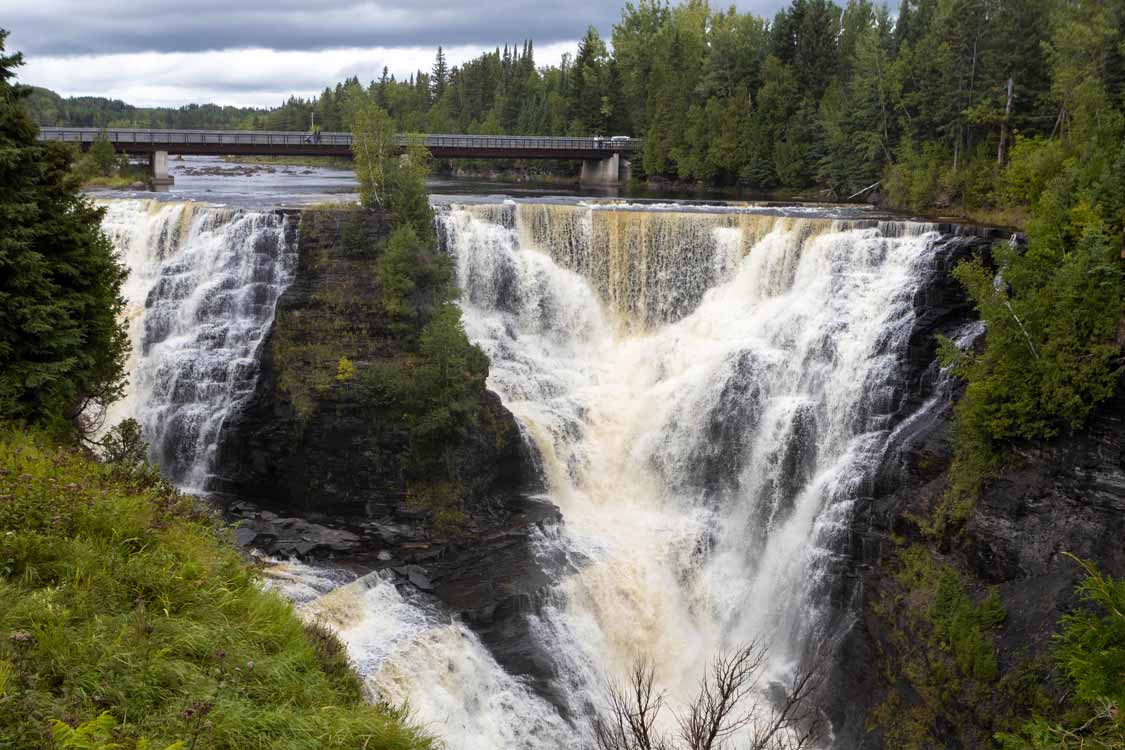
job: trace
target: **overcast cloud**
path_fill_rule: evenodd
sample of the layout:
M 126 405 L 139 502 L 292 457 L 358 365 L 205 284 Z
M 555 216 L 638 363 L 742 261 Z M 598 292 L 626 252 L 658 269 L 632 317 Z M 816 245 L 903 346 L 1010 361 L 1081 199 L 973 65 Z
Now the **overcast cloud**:
M 357 75 L 364 81 L 377 77 L 384 64 L 399 77 L 430 67 L 436 46 L 443 45 L 453 65 L 475 56 L 483 50 L 533 39 L 539 64 L 556 64 L 591 24 L 607 36 L 620 14 L 620 4 L 593 0 L 546 0 L 542 2 L 430 0 L 382 2 L 351 0 L 0 0 L 0 26 L 11 30 L 7 48 L 24 52 L 28 63 L 19 74 L 22 82 L 48 87 L 65 95 L 100 95 L 123 99 L 137 105 L 178 105 L 194 101 L 253 106 L 277 105 L 290 94 L 308 96 L 347 76 Z M 738 0 L 740 10 L 768 14 L 787 4 L 787 0 Z

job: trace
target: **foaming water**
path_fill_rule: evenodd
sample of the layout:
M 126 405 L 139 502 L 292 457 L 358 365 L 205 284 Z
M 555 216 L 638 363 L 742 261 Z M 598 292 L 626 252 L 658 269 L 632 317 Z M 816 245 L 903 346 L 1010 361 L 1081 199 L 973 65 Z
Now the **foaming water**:
M 411 705 L 415 718 L 454 748 L 589 748 L 590 720 L 606 679 L 627 669 L 636 657 L 649 657 L 672 703 L 692 697 L 706 661 L 719 651 L 754 639 L 770 647 L 769 674 L 781 679 L 832 636 L 841 547 L 855 501 L 866 492 L 902 405 L 902 365 L 914 317 L 913 300 L 938 250 L 934 225 L 718 210 L 686 212 L 613 205 L 505 204 L 451 207 L 438 213 L 439 234 L 455 262 L 466 332 L 491 358 L 489 385 L 517 417 L 525 440 L 535 449 L 547 497 L 561 508 L 565 523 L 535 536 L 535 551 L 561 571 L 529 625 L 548 663 L 550 701 L 501 667 L 473 632 L 429 597 L 376 574 L 360 577 L 294 563 L 279 563 L 268 575 L 309 616 L 338 630 L 375 699 Z M 110 204 L 104 226 L 133 271 L 126 290 L 134 348 L 129 395 L 114 415 L 139 418 L 164 470 L 187 487 L 204 487 L 221 422 L 253 388 L 258 350 L 297 259 L 286 218 L 279 214 L 124 200 Z
M 536 553 L 562 571 L 530 623 L 530 632 L 548 661 L 550 702 L 501 669 L 473 633 L 420 594 L 408 595 L 373 575 L 315 601 L 338 629 L 376 697 L 410 703 L 417 718 L 455 748 L 592 748 L 591 722 L 606 682 L 643 656 L 655 662 L 659 684 L 673 703 L 691 699 L 707 661 L 718 652 L 754 640 L 770 647 L 769 677 L 782 680 L 833 636 L 833 590 L 853 504 L 871 481 L 902 403 L 901 368 L 914 317 L 913 296 L 930 271 L 939 235 L 933 225 L 713 212 L 679 213 L 638 209 L 506 203 L 455 207 L 438 215 L 439 233 L 455 264 L 466 332 L 491 358 L 489 384 L 518 418 L 525 439 L 534 446 L 547 496 L 562 509 L 564 524 L 534 537 Z
M 606 675 L 623 672 L 639 656 L 654 659 L 661 686 L 676 701 L 692 697 L 708 657 L 753 639 L 770 646 L 770 674 L 781 679 L 831 635 L 830 596 L 852 505 L 870 479 L 901 401 L 900 368 L 914 316 L 912 297 L 930 267 L 938 234 L 931 225 L 731 214 L 684 214 L 541 205 L 504 207 L 456 207 L 439 217 L 447 248 L 456 260 L 466 332 L 491 357 L 490 385 L 513 411 L 540 456 L 547 491 L 566 519 L 559 534 L 541 538 L 542 553 L 573 561 L 534 620 L 533 631 L 555 661 L 556 683 L 576 724 L 575 747 L 590 744 L 588 720 Z
M 108 427 L 129 416 L 139 421 L 154 458 L 169 478 L 189 490 L 205 489 L 222 423 L 254 389 L 259 349 L 272 320 L 278 298 L 291 281 L 296 263 L 296 248 L 285 216 L 272 212 L 254 212 L 195 204 L 132 200 L 107 201 L 103 227 L 130 271 L 124 290 L 132 351 L 128 362 L 129 384 L 125 398 L 110 406 L 105 423 Z
M 267 583 L 295 601 L 302 617 L 331 626 L 346 644 L 349 658 L 366 683 L 372 700 L 410 708 L 412 718 L 431 734 L 449 742 L 448 747 L 469 750 L 492 750 L 503 747 L 572 747 L 573 730 L 540 698 L 532 693 L 522 681 L 504 672 L 472 631 L 443 612 L 438 604 L 423 594 L 395 586 L 392 575 L 377 572 L 349 581 L 337 571 L 292 561 L 275 561 L 265 572 Z

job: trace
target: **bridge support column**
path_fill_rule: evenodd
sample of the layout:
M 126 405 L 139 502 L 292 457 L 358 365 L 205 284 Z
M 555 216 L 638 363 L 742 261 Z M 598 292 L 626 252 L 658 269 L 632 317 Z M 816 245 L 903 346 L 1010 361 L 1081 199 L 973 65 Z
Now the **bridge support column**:
M 154 151 L 150 158 L 151 183 L 153 187 L 169 186 L 174 183 L 174 178 L 168 173 L 168 153 L 165 151 Z
M 583 161 L 580 176 L 580 185 L 594 187 L 617 187 L 631 178 L 631 164 L 626 160 L 621 158 L 620 154 L 616 153 L 605 159 Z

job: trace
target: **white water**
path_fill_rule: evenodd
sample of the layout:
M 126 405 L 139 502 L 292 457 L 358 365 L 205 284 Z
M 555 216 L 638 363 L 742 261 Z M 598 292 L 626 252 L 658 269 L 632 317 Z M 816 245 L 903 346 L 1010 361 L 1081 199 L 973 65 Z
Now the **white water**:
M 923 224 L 858 225 L 824 220 L 665 213 L 591 211 L 577 206 L 457 207 L 438 217 L 448 250 L 455 257 L 466 331 L 491 357 L 490 381 L 538 451 L 549 498 L 561 508 L 565 524 L 536 542 L 544 559 L 569 561 L 546 605 L 533 619 L 532 632 L 558 673 L 553 688 L 573 722 L 501 669 L 467 628 L 402 597 L 383 580 L 359 582 L 310 605 L 312 612 L 343 613 L 340 630 L 378 696 L 411 702 L 417 716 L 455 748 L 590 748 L 589 720 L 607 678 L 625 671 L 636 657 L 650 657 L 673 704 L 693 696 L 705 662 L 719 651 L 754 640 L 770 646 L 769 675 L 782 679 L 831 635 L 830 598 L 840 546 L 852 506 L 879 461 L 899 399 L 900 362 L 913 321 L 912 297 L 932 261 L 937 232 Z
M 224 420 L 252 391 L 257 372 L 258 349 L 272 321 L 277 299 L 293 277 L 297 251 L 287 236 L 287 218 L 275 213 L 235 210 L 192 203 L 173 203 L 142 200 L 108 200 L 103 227 L 131 272 L 124 288 L 132 350 L 128 366 L 130 381 L 125 398 L 111 406 L 105 421 L 107 428 L 130 416 L 140 423 L 154 458 L 171 479 L 187 489 L 204 490 Z
M 506 674 L 470 630 L 422 596 L 412 596 L 375 574 L 352 582 L 291 562 L 275 573 L 306 613 L 336 626 L 377 699 L 410 703 L 416 718 L 455 749 L 590 747 L 589 720 L 606 678 L 624 671 L 638 655 L 652 658 L 673 704 L 692 695 L 704 665 L 717 651 L 755 639 L 770 646 L 770 675 L 781 678 L 831 634 L 830 603 L 841 536 L 884 447 L 899 400 L 900 363 L 913 319 L 912 298 L 932 259 L 937 233 L 924 224 L 869 226 L 745 213 L 605 210 L 571 206 L 521 205 L 458 207 L 440 215 L 441 232 L 455 260 L 467 334 L 491 357 L 490 385 L 516 415 L 539 455 L 548 498 L 561 508 L 565 522 L 535 542 L 544 559 L 566 562 L 546 605 L 533 617 L 532 633 L 557 672 L 552 692 L 566 707 L 567 719 L 519 678 Z M 110 204 L 105 226 L 133 270 L 127 290 L 135 352 L 129 394 L 116 413 L 140 419 L 162 465 L 186 486 L 203 487 L 221 423 L 253 386 L 258 349 L 296 261 L 282 216 L 123 200 Z

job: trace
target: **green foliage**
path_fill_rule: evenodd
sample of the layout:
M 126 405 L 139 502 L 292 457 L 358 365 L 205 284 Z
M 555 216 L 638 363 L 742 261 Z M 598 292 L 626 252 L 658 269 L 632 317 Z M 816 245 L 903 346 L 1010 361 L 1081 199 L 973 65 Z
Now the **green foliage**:
M 1018 137 L 1010 153 L 1010 161 L 1000 180 L 1000 189 L 1005 200 L 1009 203 L 1031 205 L 1037 202 L 1051 180 L 1063 171 L 1066 156 L 1064 143 L 1057 139 L 1048 139 L 1041 136 L 1032 138 Z
M 419 238 L 427 242 L 434 241 L 432 212 L 429 206 L 425 180 L 430 170 L 430 155 L 420 135 L 407 136 L 405 149 L 400 148 L 394 121 L 368 94 L 356 92 L 352 95 L 348 117 L 353 137 L 352 152 L 360 188 L 361 203 L 368 208 L 381 208 L 393 227 L 411 227 Z
M 1039 715 L 1028 721 L 1018 733 L 1001 734 L 999 738 L 1005 750 L 1120 750 L 1125 747 L 1125 607 L 1125 580 L 1117 580 L 1104 576 L 1089 561 L 1078 561 L 1087 575 L 1078 587 L 1087 606 L 1063 617 L 1056 639 L 1055 654 L 1067 688 L 1065 712 L 1059 721 Z
M 431 247 L 436 243 L 432 210 L 429 204 L 429 196 L 425 181 L 431 169 L 431 157 L 424 145 L 422 135 L 413 134 L 406 136 L 406 149 L 394 162 L 387 179 L 387 219 L 394 228 L 411 228 L 419 239 Z
M 385 208 L 388 201 L 387 191 L 388 171 L 393 170 L 397 161 L 398 147 L 394 122 L 384 110 L 365 94 L 357 92 L 353 94 L 350 102 L 349 121 L 353 139 L 352 150 L 356 173 L 359 183 L 360 200 L 363 206 Z
M 0 32 L 0 225 L 4 228 L 0 235 L 0 417 L 48 423 L 60 429 L 76 421 L 88 402 L 110 403 L 122 392 L 128 337 L 118 318 L 123 308 L 120 288 L 126 273 L 100 228 L 102 210 L 80 195 L 78 181 L 70 172 L 72 151 L 60 144 L 41 144 L 36 141 L 37 129 L 23 106 L 28 90 L 9 81 L 22 58 L 2 55 L 5 33 Z
M 488 359 L 480 349 L 470 343 L 462 328 L 460 309 L 452 303 L 444 303 L 422 329 L 419 345 L 420 363 L 413 371 L 415 392 L 414 398 L 418 408 L 407 417 L 411 435 L 409 466 L 412 474 L 422 476 L 438 467 L 446 448 L 463 436 L 467 427 L 475 423 L 488 371 Z
M 1050 438 L 1065 428 L 1079 428 L 1096 405 L 1114 393 L 1120 349 L 1115 340 L 1116 327 L 1124 312 L 1125 286 L 1117 249 L 1100 222 L 1086 228 L 1077 244 L 1067 251 L 1046 250 L 1036 242 L 1023 257 L 1006 248 L 997 252 L 1002 267 L 999 284 L 979 262 L 971 261 L 959 266 L 954 273 L 970 293 L 989 331 L 986 349 L 980 356 L 967 355 L 957 363 L 958 372 L 968 380 L 967 392 L 959 407 L 958 416 L 968 430 L 979 431 L 992 440 Z
M 351 360 L 344 356 L 339 359 L 335 378 L 338 383 L 345 383 L 354 379 L 355 375 L 355 367 Z
M 82 723 L 74 728 L 64 722 L 56 720 L 52 727 L 52 733 L 55 744 L 62 750 L 123 750 L 124 746 L 113 740 L 114 731 L 118 728 L 117 722 L 110 713 L 104 712 L 95 718 Z M 135 743 L 136 750 L 150 750 L 151 744 L 146 738 L 141 737 Z M 164 750 L 182 750 L 186 746 L 182 740 L 178 740 L 167 746 Z
M 426 511 L 432 514 L 434 531 L 440 537 L 447 537 L 457 536 L 466 522 L 466 515 L 459 507 L 465 488 L 457 481 L 445 480 L 435 482 L 419 481 L 409 484 L 407 490 L 407 505 L 413 509 Z
M 271 341 L 271 358 L 278 374 L 278 385 L 298 414 L 298 433 L 323 408 L 363 409 L 378 426 L 375 439 L 392 444 L 407 496 L 416 498 L 415 507 L 429 511 L 435 532 L 448 537 L 465 529 L 464 500 L 470 491 L 459 478 L 464 442 L 473 437 L 475 428 L 500 440 L 502 427 L 491 422 L 491 412 L 483 409 L 488 358 L 464 336 L 459 309 L 450 301 L 455 294 L 450 259 L 437 251 L 435 240 L 420 238 L 411 222 L 401 220 L 381 243 L 376 238 L 385 214 L 367 211 L 309 210 L 302 214 L 302 271 L 313 285 L 306 304 L 298 309 L 279 308 Z M 361 249 L 353 240 L 362 235 L 369 244 Z
M 1088 561 L 1079 561 L 1087 575 L 1079 586 L 1079 591 L 1090 608 L 1079 610 L 1065 617 L 1062 622 L 1062 631 L 1058 638 L 1057 652 L 1063 672 L 1075 689 L 1074 697 L 1077 702 L 1089 705 L 1105 704 L 1125 707 L 1125 626 L 1125 580 L 1117 580 L 1104 576 Z M 1118 731 L 1125 731 L 1125 726 L 1120 726 Z
M 432 236 L 432 228 L 427 235 L 419 236 L 412 223 L 403 223 L 396 226 L 387 241 L 385 250 L 376 261 L 375 272 L 382 295 L 383 308 L 388 316 L 399 323 L 399 329 L 406 333 L 413 331 L 416 336 L 421 325 L 430 318 L 436 308 L 452 296 L 452 273 L 449 258 L 436 252 L 432 243 L 423 238 Z
M 97 137 L 91 145 L 89 152 L 89 156 L 100 174 L 105 175 L 109 175 L 116 165 L 116 155 L 111 142 L 109 140 L 104 130 L 99 133 Z
M 909 750 L 944 747 L 943 741 L 952 741 L 963 747 L 988 747 L 993 732 L 1013 728 L 1021 711 L 1042 705 L 1041 675 L 1033 663 L 1019 663 L 1004 674 L 999 673 L 995 636 L 1006 615 L 995 590 L 979 595 L 970 591 L 960 573 L 949 563 L 937 559 L 925 546 L 915 545 L 898 553 L 894 583 L 884 592 L 873 611 L 890 625 L 890 645 L 879 667 L 888 690 L 883 701 L 869 716 L 870 724 L 882 728 L 887 746 Z
M 1117 332 L 1125 314 L 1125 273 L 1120 260 L 1120 223 L 1105 221 L 1101 204 L 1091 204 L 1090 192 L 1082 190 L 1077 163 L 1048 180 L 1049 187 L 1041 188 L 1037 169 L 1021 170 L 1020 191 L 1041 191 L 1028 234 L 1028 250 L 1020 255 L 1012 246 L 998 246 L 994 252 L 998 275 L 978 259 L 962 263 L 955 271 L 989 330 L 982 353 L 956 353 L 946 346 L 947 361 L 966 382 L 966 390 L 956 407 L 955 456 L 948 501 L 942 511 L 948 520 L 965 520 L 984 481 L 1000 467 L 1006 447 L 1014 441 L 1050 439 L 1063 431 L 1081 428 L 1095 408 L 1113 395 L 1121 373 L 1121 343 Z M 1020 156 L 1019 164 L 1058 163 L 1050 153 L 1043 162 L 1029 152 Z M 1106 176 L 1094 174 L 1092 187 L 1101 187 Z M 1040 148 L 1051 153 L 1055 147 L 1045 143 Z
M 135 419 L 129 418 L 117 424 L 106 433 L 101 442 L 102 456 L 105 461 L 112 464 L 116 464 L 126 469 L 143 470 L 147 467 L 148 448 L 143 438 L 141 426 Z
M 365 703 L 357 676 L 348 667 L 338 642 L 320 627 L 301 625 L 288 601 L 262 587 L 210 514 L 151 475 L 134 473 L 117 465 L 97 464 L 75 451 L 58 447 L 38 433 L 5 429 L 0 441 L 0 601 L 0 747 L 64 747 L 132 750 L 183 746 L 203 750 L 262 748 L 423 748 L 431 745 L 396 712 Z

